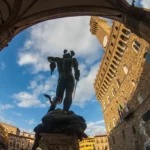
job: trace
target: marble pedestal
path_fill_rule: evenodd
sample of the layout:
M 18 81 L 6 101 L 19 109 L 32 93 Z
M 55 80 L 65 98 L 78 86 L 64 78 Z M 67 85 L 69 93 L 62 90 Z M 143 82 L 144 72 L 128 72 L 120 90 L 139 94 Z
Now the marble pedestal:
M 77 137 L 73 136 L 69 136 L 62 134 L 56 134 L 46 133 L 48 134 L 43 133 L 45 134 L 40 134 L 42 137 L 40 141 L 39 142 L 39 147 L 43 150 L 79 150 L 79 145 Z

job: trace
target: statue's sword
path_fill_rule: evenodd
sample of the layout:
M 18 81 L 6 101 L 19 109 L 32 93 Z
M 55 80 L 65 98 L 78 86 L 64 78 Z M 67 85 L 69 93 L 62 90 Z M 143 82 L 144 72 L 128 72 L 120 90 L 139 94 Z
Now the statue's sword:
M 74 88 L 73 99 L 75 98 L 75 94 L 78 81 L 76 79 L 75 87 Z

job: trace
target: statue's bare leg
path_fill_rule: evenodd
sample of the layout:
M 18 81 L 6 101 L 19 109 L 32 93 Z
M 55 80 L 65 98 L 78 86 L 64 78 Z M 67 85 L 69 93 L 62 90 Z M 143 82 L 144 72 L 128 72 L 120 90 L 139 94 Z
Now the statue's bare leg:
M 63 106 L 63 110 L 65 111 L 69 111 L 70 107 L 72 103 L 72 96 L 74 88 L 74 81 L 66 83 L 66 92 Z

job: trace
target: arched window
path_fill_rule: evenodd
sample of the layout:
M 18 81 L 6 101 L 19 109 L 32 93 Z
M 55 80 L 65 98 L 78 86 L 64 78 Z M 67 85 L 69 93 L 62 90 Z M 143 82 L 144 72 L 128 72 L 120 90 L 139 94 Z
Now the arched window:
M 123 69 L 126 75 L 128 73 L 128 69 L 126 65 L 125 66 L 124 64 Z
M 13 147 L 17 146 L 16 145 L 16 142 L 14 140 L 13 142 Z
M 128 30 L 124 29 L 121 31 L 127 36 L 131 35 L 130 34 L 130 32 Z
M 129 39 L 123 35 L 120 36 L 120 37 L 123 41 L 127 41 Z
M 133 41 L 132 46 L 135 51 L 138 52 L 140 48 L 141 44 L 137 41 L 135 41 L 137 40 Z
M 119 40 L 119 45 L 124 48 L 126 47 L 126 44 L 124 42 L 120 41 Z
M 115 29 L 118 30 L 118 28 L 119 27 L 115 26 Z
M 10 146 L 11 148 L 12 146 L 12 142 L 11 140 L 9 144 Z
M 117 51 L 116 54 L 118 57 L 122 57 L 122 54 L 118 53 Z
M 113 43 L 111 43 L 112 48 L 113 47 Z
M 124 51 L 122 48 L 118 47 L 117 46 L 117 50 L 121 53 L 125 52 Z
M 113 33 L 113 37 L 115 40 L 116 37 Z
M 116 70 L 116 67 L 112 64 L 109 66 L 114 70 Z

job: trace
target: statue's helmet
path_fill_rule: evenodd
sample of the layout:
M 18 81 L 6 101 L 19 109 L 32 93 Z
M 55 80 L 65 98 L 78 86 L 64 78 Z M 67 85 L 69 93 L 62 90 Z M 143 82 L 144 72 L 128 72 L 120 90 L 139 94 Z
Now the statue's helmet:
M 75 54 L 75 53 L 72 49 L 69 54 L 68 52 L 67 54 L 67 52 L 66 48 L 64 51 L 63 58 L 72 58 Z

